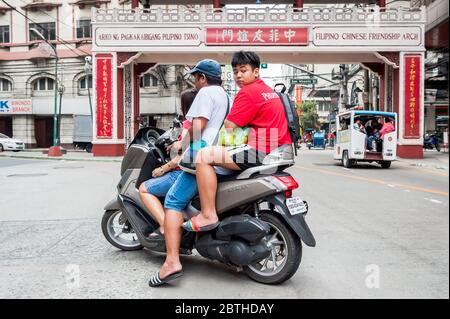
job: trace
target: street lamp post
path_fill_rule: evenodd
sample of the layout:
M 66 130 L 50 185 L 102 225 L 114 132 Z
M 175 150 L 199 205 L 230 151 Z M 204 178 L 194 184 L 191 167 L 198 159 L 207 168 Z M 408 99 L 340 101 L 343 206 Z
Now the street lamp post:
M 92 66 L 91 57 L 89 56 L 88 55 L 85 59 L 85 64 L 84 68 L 86 75 L 87 73 L 86 82 L 88 93 L 89 105 L 90 107 L 91 121 L 93 121 L 93 113 L 91 97 L 89 83 L 89 78 L 91 75 L 91 83 L 93 83 L 92 74 Z
M 58 91 L 60 96 L 59 107 L 57 122 L 57 146 L 61 147 L 61 125 L 62 119 L 61 121 L 62 99 L 65 88 L 63 84 L 62 84 L 58 86 Z
M 58 119 L 57 118 L 57 107 L 58 85 L 58 77 L 57 73 L 58 69 L 58 57 L 56 47 L 49 43 L 47 39 L 35 28 L 29 28 L 34 33 L 51 47 L 54 52 L 55 60 L 55 69 L 54 92 L 54 112 L 53 116 L 54 120 L 53 131 L 53 146 L 49 148 L 48 152 L 48 156 L 62 156 L 61 148 L 57 140 Z

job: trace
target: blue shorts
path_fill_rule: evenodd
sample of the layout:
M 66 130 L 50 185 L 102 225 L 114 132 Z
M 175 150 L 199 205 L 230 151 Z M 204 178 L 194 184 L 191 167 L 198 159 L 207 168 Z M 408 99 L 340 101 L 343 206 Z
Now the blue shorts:
M 164 206 L 167 209 L 176 210 L 174 211 L 182 212 L 198 192 L 198 189 L 195 175 L 182 171 L 178 177 L 175 182 L 170 188 L 166 196 Z
M 157 197 L 165 197 L 172 185 L 174 184 L 178 177 L 183 171 L 181 170 L 173 170 L 159 177 L 150 179 L 144 182 L 144 185 L 148 193 L 153 195 Z

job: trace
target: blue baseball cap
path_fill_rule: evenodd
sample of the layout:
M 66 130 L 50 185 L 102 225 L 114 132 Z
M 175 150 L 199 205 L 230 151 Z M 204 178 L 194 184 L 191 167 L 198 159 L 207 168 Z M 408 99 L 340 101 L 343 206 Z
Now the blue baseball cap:
M 186 73 L 190 74 L 197 73 L 202 73 L 206 75 L 220 79 L 222 74 L 220 65 L 217 61 L 210 59 L 206 59 L 199 61 L 195 67 Z

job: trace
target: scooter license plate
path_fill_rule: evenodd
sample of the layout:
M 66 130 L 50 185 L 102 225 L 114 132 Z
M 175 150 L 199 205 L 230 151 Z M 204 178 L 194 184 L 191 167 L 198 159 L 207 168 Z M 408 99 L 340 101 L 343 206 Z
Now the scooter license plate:
M 291 215 L 295 215 L 308 212 L 307 211 L 307 208 L 305 204 L 301 198 L 299 197 L 294 197 L 286 199 L 286 204 L 289 210 Z

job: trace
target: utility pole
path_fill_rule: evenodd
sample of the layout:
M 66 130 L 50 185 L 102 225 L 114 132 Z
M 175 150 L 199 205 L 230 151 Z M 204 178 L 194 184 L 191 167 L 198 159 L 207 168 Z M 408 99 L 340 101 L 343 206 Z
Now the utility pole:
M 369 101 L 370 91 L 371 77 L 370 79 L 369 71 L 366 69 L 364 69 L 364 85 L 363 98 L 364 110 L 369 110 L 371 109 Z
M 38 30 L 34 28 L 29 29 L 50 46 L 54 53 L 55 61 L 55 69 L 54 92 L 54 112 L 53 117 L 54 121 L 53 126 L 53 146 L 49 148 L 48 152 L 48 156 L 62 156 L 61 148 L 57 140 L 57 130 L 58 125 L 57 112 L 57 106 L 58 84 L 58 60 L 59 58 L 57 53 L 56 44 L 52 45 Z
M 340 94 L 339 109 L 340 111 L 345 110 L 348 103 L 348 91 L 347 87 L 348 83 L 348 78 L 349 70 L 348 65 L 344 64 L 339 64 L 341 78 L 340 85 Z

